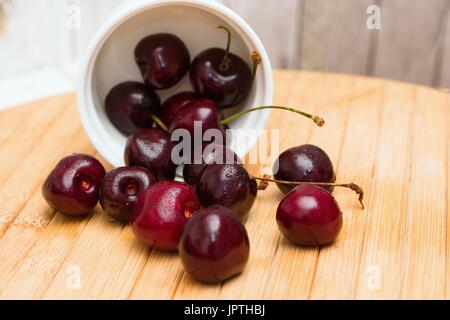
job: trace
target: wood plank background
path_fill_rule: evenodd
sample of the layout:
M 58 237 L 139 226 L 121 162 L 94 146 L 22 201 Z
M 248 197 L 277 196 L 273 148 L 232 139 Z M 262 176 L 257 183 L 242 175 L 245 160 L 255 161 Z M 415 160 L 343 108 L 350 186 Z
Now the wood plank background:
M 450 0 L 245 0 L 218 0 L 234 10 L 249 22 L 264 42 L 274 67 L 350 73 L 389 78 L 441 87 L 450 87 Z M 124 6 L 140 0 L 36 0 L 31 2 L 27 0 L 0 0 L 0 74 L 0 79 L 50 65 L 56 65 L 71 77 L 88 43 L 101 24 L 114 12 Z M 374 4 L 381 8 L 381 30 L 369 30 L 366 25 L 368 6 Z M 66 27 L 68 8 L 74 5 L 79 7 L 81 16 L 81 29 L 71 30 Z

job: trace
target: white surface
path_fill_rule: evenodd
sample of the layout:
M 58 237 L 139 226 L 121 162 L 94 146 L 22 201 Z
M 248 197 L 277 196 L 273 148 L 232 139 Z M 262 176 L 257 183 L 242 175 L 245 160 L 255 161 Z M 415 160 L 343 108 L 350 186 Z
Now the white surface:
M 70 76 L 69 76 L 62 71 L 54 67 L 45 67 L 32 72 L 9 77 L 7 80 L 0 81 L 0 110 L 45 97 L 74 90 L 74 83 Z
M 133 57 L 134 47 L 144 36 L 162 31 L 176 34 L 184 41 L 193 57 L 200 51 L 213 46 L 224 46 L 227 37 L 215 27 L 220 24 L 227 25 L 233 34 L 232 51 L 243 57 L 249 57 L 247 62 L 251 65 L 250 52 L 256 50 L 260 53 L 262 60 L 250 93 L 247 99 L 240 108 L 271 104 L 273 91 L 272 74 L 269 60 L 261 42 L 253 31 L 242 19 L 229 9 L 217 3 L 205 0 L 166 1 L 154 0 L 145 2 L 116 15 L 108 21 L 94 38 L 81 65 L 77 88 L 78 105 L 83 125 L 91 141 L 102 156 L 115 166 L 123 166 L 123 155 L 126 139 L 109 121 L 104 111 L 103 102 L 108 90 L 119 82 L 141 78 Z M 269 109 L 250 114 L 230 123 L 230 129 L 263 129 L 269 114 Z M 233 137 L 233 141 L 240 143 L 232 144 L 234 151 L 242 157 L 257 140 L 257 134 L 239 131 L 239 137 Z M 190 82 L 185 78 L 181 83 L 167 91 L 159 92 L 163 98 L 169 94 L 187 88 Z

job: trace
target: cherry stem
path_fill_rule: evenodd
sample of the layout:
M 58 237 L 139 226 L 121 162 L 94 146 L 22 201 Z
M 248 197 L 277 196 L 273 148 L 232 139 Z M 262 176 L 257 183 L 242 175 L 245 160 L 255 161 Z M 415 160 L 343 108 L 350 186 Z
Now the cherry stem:
M 363 189 L 354 183 L 347 183 L 343 184 L 339 183 L 314 182 L 306 182 L 290 181 L 271 179 L 269 175 L 265 175 L 261 178 L 257 177 L 252 177 L 256 180 L 262 181 L 258 187 L 259 190 L 264 190 L 268 187 L 268 182 L 272 182 L 277 183 L 295 185 L 309 185 L 330 186 L 348 188 L 354 191 L 358 196 L 358 200 L 364 210 L 363 197 L 364 199 L 364 193 Z
M 255 77 L 258 66 L 260 65 L 262 61 L 261 57 L 257 51 L 253 51 L 251 55 L 252 60 L 253 64 L 252 75 L 252 82 Z
M 177 173 L 176 172 L 175 177 L 182 179 L 184 179 L 184 176 L 181 174 Z
M 220 62 L 219 68 L 221 71 L 225 71 L 228 70 L 229 66 L 228 62 L 228 57 L 230 49 L 231 43 L 231 33 L 229 29 L 221 25 L 220 25 L 216 28 L 225 30 L 227 33 L 227 43 L 224 56 L 221 63 Z
M 242 116 L 254 111 L 266 109 L 279 109 L 288 111 L 296 113 L 306 117 L 312 120 L 317 126 L 321 127 L 325 124 L 325 120 L 323 118 L 309 114 L 307 113 L 293 108 L 280 106 L 259 106 L 261 107 L 257 107 L 250 109 L 245 110 L 235 114 L 221 121 L 221 124 L 224 125 Z
M 162 121 L 161 119 L 151 112 L 150 111 L 150 115 L 152 119 L 159 127 L 165 131 L 169 131 L 167 127 Z

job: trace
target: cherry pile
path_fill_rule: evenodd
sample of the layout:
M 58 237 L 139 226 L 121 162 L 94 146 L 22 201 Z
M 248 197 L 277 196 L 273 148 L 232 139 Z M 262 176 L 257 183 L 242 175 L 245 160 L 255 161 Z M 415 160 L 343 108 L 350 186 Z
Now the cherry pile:
M 137 45 L 134 52 L 134 58 L 142 76 L 143 82 L 128 81 L 118 84 L 110 90 L 105 101 L 105 110 L 108 117 L 117 129 L 126 135 L 134 134 L 138 129 L 151 127 L 155 121 L 163 128 L 171 126 L 171 132 L 177 128 L 186 126 L 185 117 L 202 117 L 201 111 L 191 115 L 193 110 L 203 106 L 202 110 L 211 109 L 209 116 L 213 127 L 219 126 L 216 122 L 222 118 L 221 110 L 240 104 L 247 96 L 251 88 L 260 58 L 256 51 L 251 54 L 254 67 L 250 68 L 242 58 L 230 52 L 231 44 L 231 33 L 226 27 L 218 26 L 227 32 L 228 37 L 226 49 L 216 48 L 210 48 L 201 52 L 191 61 L 190 53 L 183 41 L 173 34 L 161 33 L 148 36 L 141 40 Z M 159 97 L 155 90 L 167 89 L 173 87 L 188 73 L 194 91 L 181 92 L 166 100 L 162 106 Z M 175 117 L 185 107 L 189 109 L 172 124 Z M 189 104 L 199 98 L 205 98 L 194 106 Z
M 267 108 L 288 110 L 311 119 L 320 127 L 324 124 L 323 119 L 292 108 L 277 106 L 262 106 L 240 112 L 224 120 L 222 110 L 238 104 L 244 100 L 250 90 L 258 63 L 257 54 L 253 54 L 253 70 L 239 57 L 230 52 L 231 34 L 225 27 L 228 34 L 227 49 L 211 48 L 202 52 L 191 62 L 188 50 L 180 38 L 170 34 L 157 34 L 149 36 L 140 41 L 135 50 L 135 59 L 143 78 L 143 82 L 124 82 L 113 87 L 105 99 L 105 110 L 112 123 L 128 137 L 124 153 L 125 167 L 117 168 L 107 173 L 101 163 L 90 155 L 74 154 L 62 159 L 49 174 L 42 187 L 43 196 L 54 210 L 68 216 L 87 216 L 98 202 L 108 216 L 123 223 L 129 223 L 136 237 L 145 244 L 160 250 L 178 250 L 182 262 L 187 272 L 195 279 L 207 283 L 223 281 L 243 271 L 249 257 L 249 238 L 244 224 L 260 190 L 264 190 L 272 181 L 286 194 L 278 206 L 276 217 L 280 232 L 294 244 L 319 246 L 330 244 L 337 238 L 342 226 L 342 213 L 331 193 L 334 187 L 347 187 L 358 193 L 362 204 L 363 191 L 356 185 L 335 183 L 336 177 L 332 162 L 325 151 L 314 145 L 303 145 L 289 149 L 280 154 L 273 167 L 274 180 L 269 176 L 255 177 L 248 173 L 237 154 L 226 146 L 226 141 L 203 141 L 201 146 L 193 147 L 191 151 L 201 152 L 200 162 L 173 162 L 173 153 L 176 147 L 170 136 L 177 129 L 186 129 L 193 137 L 195 120 L 202 124 L 202 133 L 208 129 L 216 129 L 224 135 L 228 123 L 247 113 Z M 166 89 L 180 81 L 188 72 L 195 91 L 180 92 L 167 99 L 162 105 L 155 90 Z M 175 181 L 177 165 L 183 165 L 183 182 Z M 191 161 L 192 154 L 182 158 Z

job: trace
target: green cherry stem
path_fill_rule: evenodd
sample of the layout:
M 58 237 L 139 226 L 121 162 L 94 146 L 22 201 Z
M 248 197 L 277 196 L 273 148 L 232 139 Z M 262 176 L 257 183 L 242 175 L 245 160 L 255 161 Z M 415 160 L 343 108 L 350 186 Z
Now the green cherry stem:
M 182 179 L 184 179 L 184 176 L 181 174 L 177 173 L 176 172 L 175 177 Z
M 225 30 L 227 34 L 227 41 L 226 46 L 225 53 L 219 66 L 220 71 L 224 71 L 228 70 L 229 66 L 229 61 L 228 57 L 230 52 L 231 42 L 231 31 L 227 28 L 221 25 L 220 25 L 216 28 Z M 262 60 L 260 55 L 257 51 L 253 51 L 251 54 L 252 64 L 252 79 L 253 77 L 254 79 L 259 63 L 260 65 Z
M 225 71 L 228 70 L 229 66 L 228 56 L 230 51 L 231 41 L 231 33 L 229 29 L 221 25 L 220 25 L 216 28 L 225 30 L 227 33 L 227 43 L 224 56 L 221 63 L 220 62 L 219 68 L 221 71 Z
M 363 197 L 364 199 L 364 192 L 361 187 L 354 183 L 337 183 L 315 182 L 297 182 L 282 180 L 271 179 L 269 175 L 265 175 L 261 178 L 257 177 L 252 177 L 256 180 L 261 181 L 260 185 L 258 187 L 259 190 L 264 190 L 268 187 L 268 182 L 270 182 L 293 185 L 311 185 L 328 186 L 348 188 L 354 191 L 358 196 L 358 200 L 364 210 Z
M 219 122 L 223 125 L 227 124 L 232 121 L 251 112 L 266 109 L 278 109 L 293 112 L 308 118 L 312 120 L 317 126 L 321 127 L 325 124 L 325 120 L 323 118 L 309 114 L 307 113 L 293 108 L 280 106 L 261 106 L 249 109 L 237 113 Z
M 167 127 L 162 121 L 161 119 L 151 112 L 150 111 L 150 115 L 152 119 L 159 127 L 165 131 L 169 131 Z

